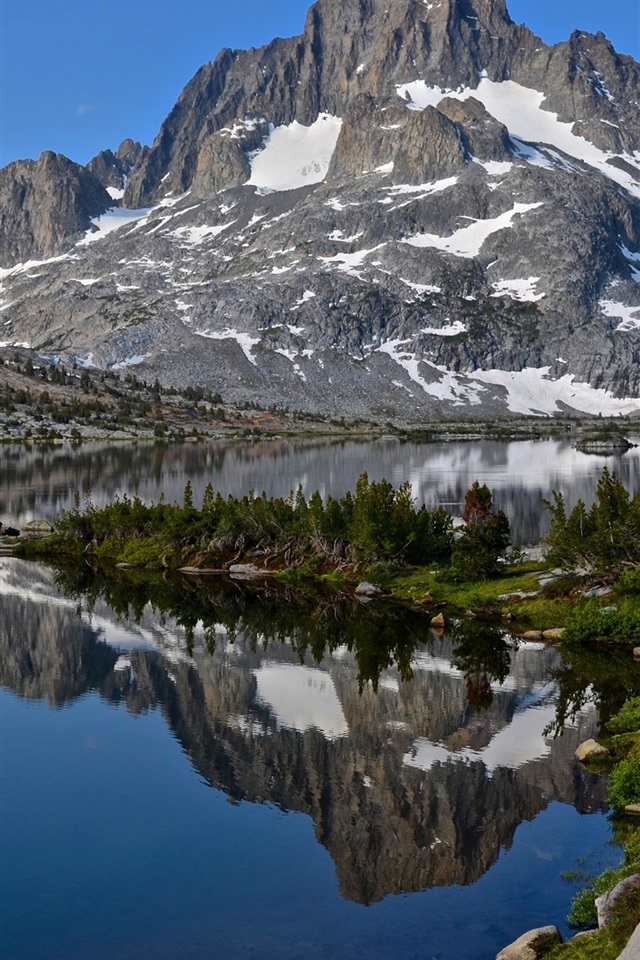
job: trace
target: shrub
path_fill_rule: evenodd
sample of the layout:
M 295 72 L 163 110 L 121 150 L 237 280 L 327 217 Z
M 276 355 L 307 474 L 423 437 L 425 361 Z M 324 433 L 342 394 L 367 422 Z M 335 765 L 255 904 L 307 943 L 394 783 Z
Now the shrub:
M 625 568 L 620 575 L 616 583 L 616 587 L 622 594 L 640 595 L 640 567 L 633 567 L 631 568 Z
M 640 760 L 632 758 L 624 759 L 616 766 L 611 774 L 610 781 L 609 798 L 611 805 L 618 809 L 622 809 L 628 804 L 635 804 L 640 803 Z
M 563 638 L 567 642 L 610 641 L 618 643 L 634 643 L 640 635 L 640 617 L 636 615 L 609 608 L 603 608 L 595 601 L 586 601 L 577 608 L 567 624 Z

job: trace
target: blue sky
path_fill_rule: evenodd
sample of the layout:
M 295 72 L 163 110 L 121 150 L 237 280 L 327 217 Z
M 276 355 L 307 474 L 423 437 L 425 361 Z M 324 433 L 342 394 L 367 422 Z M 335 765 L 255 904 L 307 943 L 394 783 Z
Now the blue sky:
M 103 148 L 115 148 L 127 136 L 150 144 L 180 91 L 202 63 L 213 59 L 222 46 L 241 48 L 263 45 L 275 36 L 290 36 L 301 32 L 309 0 L 236 0 L 231 4 L 222 0 L 183 0 L 178 4 L 164 0 L 129 0 L 122 5 L 88 3 L 84 0 L 0 0 L 0 166 L 22 157 L 37 157 L 42 150 L 51 149 L 84 163 Z M 512 19 L 526 23 L 549 44 L 567 38 L 575 27 L 593 32 L 602 29 L 618 50 L 640 58 L 640 5 L 637 0 L 507 0 Z

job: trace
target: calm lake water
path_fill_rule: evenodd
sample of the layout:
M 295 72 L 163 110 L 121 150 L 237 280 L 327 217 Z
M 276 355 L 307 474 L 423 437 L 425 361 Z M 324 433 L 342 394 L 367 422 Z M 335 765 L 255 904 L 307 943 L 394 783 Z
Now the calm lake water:
M 197 503 L 209 481 L 224 495 L 266 490 L 269 494 L 285 496 L 300 485 L 308 496 L 317 489 L 325 495 L 343 496 L 365 469 L 375 481 L 384 477 L 396 485 L 409 480 L 417 500 L 431 505 L 442 504 L 453 513 L 462 513 L 465 492 L 475 480 L 488 484 L 494 493 L 494 502 L 509 515 L 515 542 L 522 544 L 537 542 L 546 529 L 546 514 L 540 503 L 556 489 L 564 493 L 570 506 L 580 498 L 590 503 L 604 463 L 616 470 L 631 491 L 640 490 L 640 448 L 610 459 L 574 451 L 569 441 L 547 440 L 509 443 L 488 441 L 424 444 L 400 443 L 394 440 L 325 442 L 284 440 L 252 443 L 218 442 L 180 445 L 126 444 L 41 447 L 0 446 L 0 519 L 6 524 L 18 525 L 37 516 L 52 520 L 61 510 L 73 506 L 74 493 L 90 491 L 97 506 L 125 493 L 156 501 L 163 494 L 168 501 L 181 500 L 186 480 L 191 481 Z
M 487 960 L 526 929 L 551 922 L 563 928 L 576 885 L 563 878 L 564 871 L 599 872 L 622 855 L 609 841 L 605 782 L 576 764 L 574 751 L 638 682 L 628 662 L 609 661 L 595 680 L 593 664 L 564 664 L 556 650 L 518 642 L 493 630 L 464 622 L 440 637 L 419 614 L 325 597 L 302 599 L 235 588 L 182 586 L 168 581 L 101 583 L 88 567 L 64 572 L 0 557 L 0 954 L 4 960 L 188 960 L 252 958 L 259 960 L 418 960 Z M 410 480 L 417 500 L 445 504 L 456 514 L 473 479 L 488 483 L 509 516 L 517 543 L 536 542 L 545 528 L 541 497 L 562 489 L 570 502 L 592 499 L 604 459 L 578 453 L 566 442 L 404 445 L 391 440 L 374 443 L 277 442 L 172 446 L 0 447 L 0 520 L 15 525 L 72 506 L 74 491 L 90 491 L 97 505 L 122 493 L 179 501 L 188 478 L 198 499 L 209 481 L 224 494 L 259 490 L 284 496 L 296 486 L 341 496 L 365 468 L 373 479 Z M 640 458 L 635 450 L 611 462 L 630 489 L 638 489 Z
M 491 628 L 462 622 L 440 637 L 418 613 L 326 597 L 301 600 L 213 585 L 186 593 L 170 582 L 101 584 L 88 569 L 57 573 L 44 566 L 0 558 L 0 698 L 2 777 L 1 950 L 3 960 L 166 958 L 285 958 L 492 960 L 498 949 L 532 926 L 564 922 L 576 886 L 561 875 L 577 868 L 594 874 L 620 859 L 620 849 L 609 845 L 605 782 L 574 760 L 575 748 L 625 696 L 625 666 L 611 662 L 601 682 L 563 661 L 554 649 L 518 642 Z

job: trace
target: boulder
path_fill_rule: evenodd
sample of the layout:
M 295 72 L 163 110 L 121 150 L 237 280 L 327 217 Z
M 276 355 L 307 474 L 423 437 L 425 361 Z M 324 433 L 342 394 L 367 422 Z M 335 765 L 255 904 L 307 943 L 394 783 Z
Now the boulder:
M 366 581 L 359 583 L 355 589 L 355 594 L 360 597 L 365 597 L 372 598 L 380 595 L 383 591 L 378 586 Z
M 590 739 L 580 744 L 575 753 L 575 757 L 581 762 L 587 762 L 591 760 L 605 756 L 608 754 L 608 749 L 599 744 L 594 739 Z
M 633 651 L 633 655 L 635 659 L 640 659 L 640 647 L 636 647 Z
M 23 533 L 35 536 L 47 536 L 53 533 L 53 527 L 47 521 L 41 520 L 33 520 L 23 526 Z
M 640 803 L 632 803 L 634 804 L 629 804 L 625 806 L 624 810 L 627 815 L 640 816 Z
M 539 630 L 529 630 L 522 635 L 522 639 L 527 640 L 532 640 L 538 641 L 543 639 L 543 631 Z
M 599 927 L 605 926 L 613 920 L 615 916 L 615 904 L 622 897 L 636 896 L 640 895 L 640 874 L 635 874 L 620 881 L 614 888 L 595 900 Z
M 436 615 L 431 619 L 431 626 L 438 629 L 443 629 L 445 626 L 445 619 L 443 614 L 440 613 Z
M 564 628 L 554 628 L 543 631 L 543 635 L 544 639 L 561 639 L 564 634 Z
M 497 954 L 496 960 L 536 960 L 542 947 L 547 948 L 563 942 L 560 932 L 556 926 L 547 926 L 530 930 Z

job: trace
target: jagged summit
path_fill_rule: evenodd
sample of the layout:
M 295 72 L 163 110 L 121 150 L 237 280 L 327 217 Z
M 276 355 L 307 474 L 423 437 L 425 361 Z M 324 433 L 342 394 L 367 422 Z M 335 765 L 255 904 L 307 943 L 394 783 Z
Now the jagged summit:
M 118 200 L 123 197 L 128 178 L 141 156 L 143 149 L 140 143 L 126 138 L 120 145 L 115 153 L 108 149 L 102 151 L 87 163 L 87 169 L 95 175 L 109 193 L 112 199 Z
M 513 23 L 502 0 L 319 0 L 308 12 L 302 35 L 246 51 L 224 50 L 187 84 L 149 149 L 128 142 L 91 160 L 82 189 L 92 196 L 93 225 L 76 220 L 46 241 L 31 225 L 32 208 L 13 199 L 14 239 L 5 245 L 3 266 L 9 267 L 2 306 L 6 339 L 102 366 L 140 364 L 145 374 L 171 383 L 204 382 L 232 398 L 312 410 L 414 420 L 442 414 L 551 413 L 567 408 L 594 414 L 640 412 L 640 67 L 631 57 L 618 55 L 604 36 L 576 32 L 565 42 L 549 47 L 524 26 Z M 0 197 L 16 196 L 13 165 L 0 172 Z M 33 274 L 21 263 L 57 254 L 62 258 Z M 121 205 L 103 216 L 105 185 Z M 24 169 L 30 197 L 38 181 L 33 168 Z

